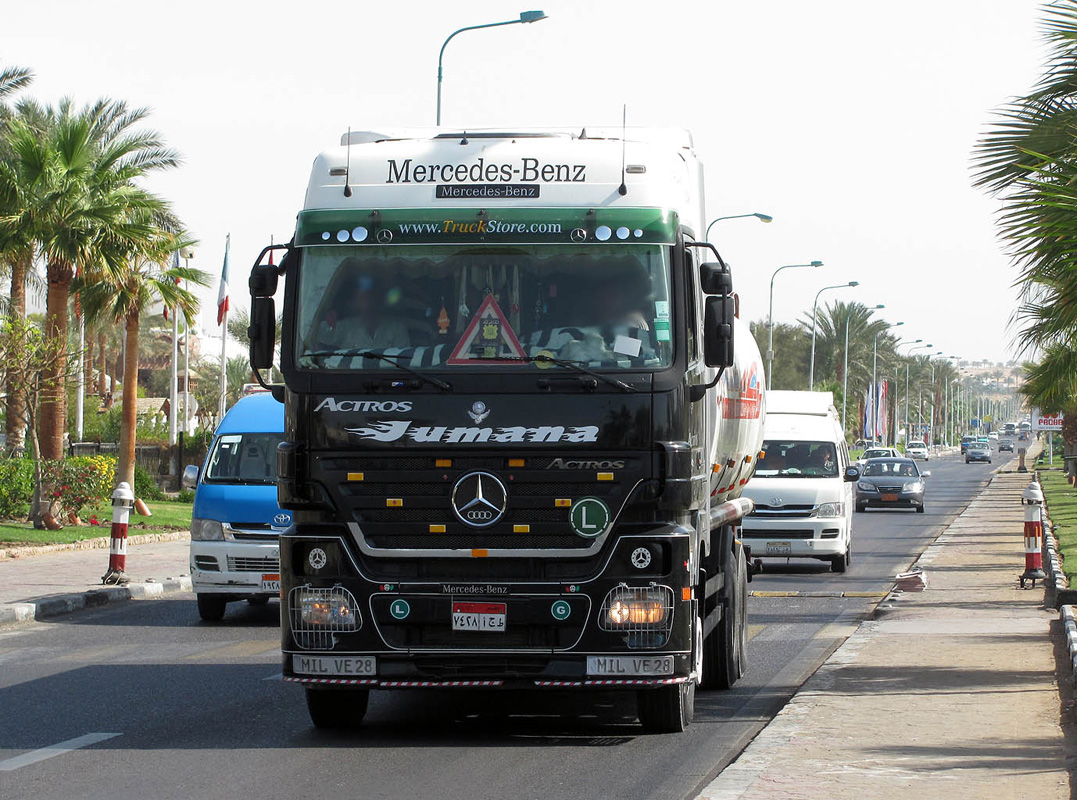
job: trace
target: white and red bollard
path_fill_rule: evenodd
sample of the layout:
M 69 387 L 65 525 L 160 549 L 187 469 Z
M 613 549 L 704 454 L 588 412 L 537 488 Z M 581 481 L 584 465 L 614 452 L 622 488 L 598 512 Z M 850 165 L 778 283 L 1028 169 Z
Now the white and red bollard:
M 102 579 L 102 584 L 124 584 L 131 580 L 125 573 L 126 563 L 128 522 L 135 498 L 130 486 L 125 482 L 120 482 L 112 496 L 113 512 L 111 530 L 109 568 L 106 574 Z
M 1020 579 L 1021 588 L 1025 588 L 1025 583 L 1030 580 L 1033 589 L 1036 581 L 1045 579 L 1042 561 L 1043 532 L 1042 527 L 1042 507 L 1044 498 L 1040 484 L 1035 480 L 1023 491 L 1022 502 L 1025 508 L 1024 531 L 1025 557 L 1025 569 Z

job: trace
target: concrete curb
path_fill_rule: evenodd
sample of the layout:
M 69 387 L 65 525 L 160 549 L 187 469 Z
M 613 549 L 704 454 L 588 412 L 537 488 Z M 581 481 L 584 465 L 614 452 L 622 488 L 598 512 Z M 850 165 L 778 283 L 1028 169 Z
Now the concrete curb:
M 1070 661 L 1072 676 L 1075 686 L 1077 686 L 1077 623 L 1075 623 L 1074 611 L 1074 607 L 1070 605 L 1063 605 L 1060 610 L 1061 611 L 1060 618 L 1063 624 L 1065 633 L 1067 647 Z
M 105 533 L 100 536 L 87 539 L 72 543 L 7 547 L 0 543 L 0 560 L 13 559 L 67 551 L 98 549 L 107 549 L 110 545 L 109 527 L 104 526 Z M 188 540 L 190 535 L 189 531 L 175 531 L 166 533 L 144 534 L 129 534 L 128 539 L 128 545 L 133 546 L 152 543 Z
M 157 598 L 168 594 L 192 591 L 191 579 L 187 576 L 176 579 L 171 578 L 158 582 L 135 583 L 118 587 L 103 587 L 82 592 L 57 595 L 26 602 L 18 602 L 0 606 L 0 626 L 5 626 L 31 622 L 129 600 Z

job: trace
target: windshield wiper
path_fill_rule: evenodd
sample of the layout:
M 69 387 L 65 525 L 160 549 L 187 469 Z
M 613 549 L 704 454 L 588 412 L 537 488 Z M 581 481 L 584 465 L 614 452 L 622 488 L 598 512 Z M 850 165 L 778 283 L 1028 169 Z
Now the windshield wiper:
M 396 360 L 405 356 L 389 355 L 359 348 L 344 350 L 322 350 L 304 354 L 308 358 L 324 358 L 334 356 L 371 358 L 377 360 L 385 361 L 410 374 L 422 381 L 430 384 L 442 390 L 451 392 L 453 388 L 451 384 L 438 378 L 427 375 Z
M 541 353 L 533 356 L 527 356 L 511 357 L 505 360 L 521 361 L 527 363 L 543 363 L 554 364 L 597 379 L 628 392 L 639 392 L 637 388 L 610 376 L 588 369 L 577 362 L 554 357 L 547 354 Z

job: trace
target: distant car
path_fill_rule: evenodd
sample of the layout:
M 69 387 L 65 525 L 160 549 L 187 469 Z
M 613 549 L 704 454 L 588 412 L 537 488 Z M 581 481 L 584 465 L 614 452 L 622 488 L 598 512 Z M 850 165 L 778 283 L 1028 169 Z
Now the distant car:
M 996 432 L 992 432 L 988 434 L 988 439 L 991 441 L 996 441 L 996 443 L 999 439 L 999 434 Z
M 859 439 L 853 442 L 852 449 L 855 450 L 864 450 L 877 447 L 878 443 L 873 440 Z
M 1000 439 L 998 443 L 998 448 L 999 452 L 1007 451 L 1012 453 L 1014 450 L 1014 445 L 1012 439 Z
M 976 438 L 970 435 L 966 435 L 961 437 L 960 447 L 961 453 L 964 454 L 967 450 L 968 444 Z
M 878 447 L 866 449 L 856 463 L 863 465 L 870 459 L 875 458 L 891 458 L 902 457 L 895 448 L 883 447 Z
M 931 475 L 929 471 L 920 472 L 912 458 L 873 458 L 865 464 L 857 481 L 855 508 L 856 512 L 862 512 L 869 508 L 915 508 L 918 513 L 924 513 L 925 478 Z
M 905 456 L 912 459 L 916 459 L 929 460 L 929 451 L 926 442 L 909 442 L 905 449 Z
M 974 441 L 969 443 L 968 448 L 965 454 L 965 464 L 973 462 L 973 461 L 991 463 L 992 461 L 992 454 L 990 446 L 988 442 Z

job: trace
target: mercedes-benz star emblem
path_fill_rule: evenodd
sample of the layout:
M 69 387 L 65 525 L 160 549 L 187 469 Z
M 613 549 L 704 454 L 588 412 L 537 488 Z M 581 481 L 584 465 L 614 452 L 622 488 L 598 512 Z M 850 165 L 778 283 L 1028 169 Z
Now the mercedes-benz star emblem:
M 489 527 L 501 519 L 507 509 L 507 492 L 503 483 L 493 474 L 485 472 L 472 472 L 460 478 L 454 486 L 451 499 L 452 508 L 457 518 L 469 526 L 477 528 Z
M 326 566 L 327 560 L 327 555 L 323 549 L 315 547 L 308 553 L 308 562 L 314 570 L 319 570 Z

